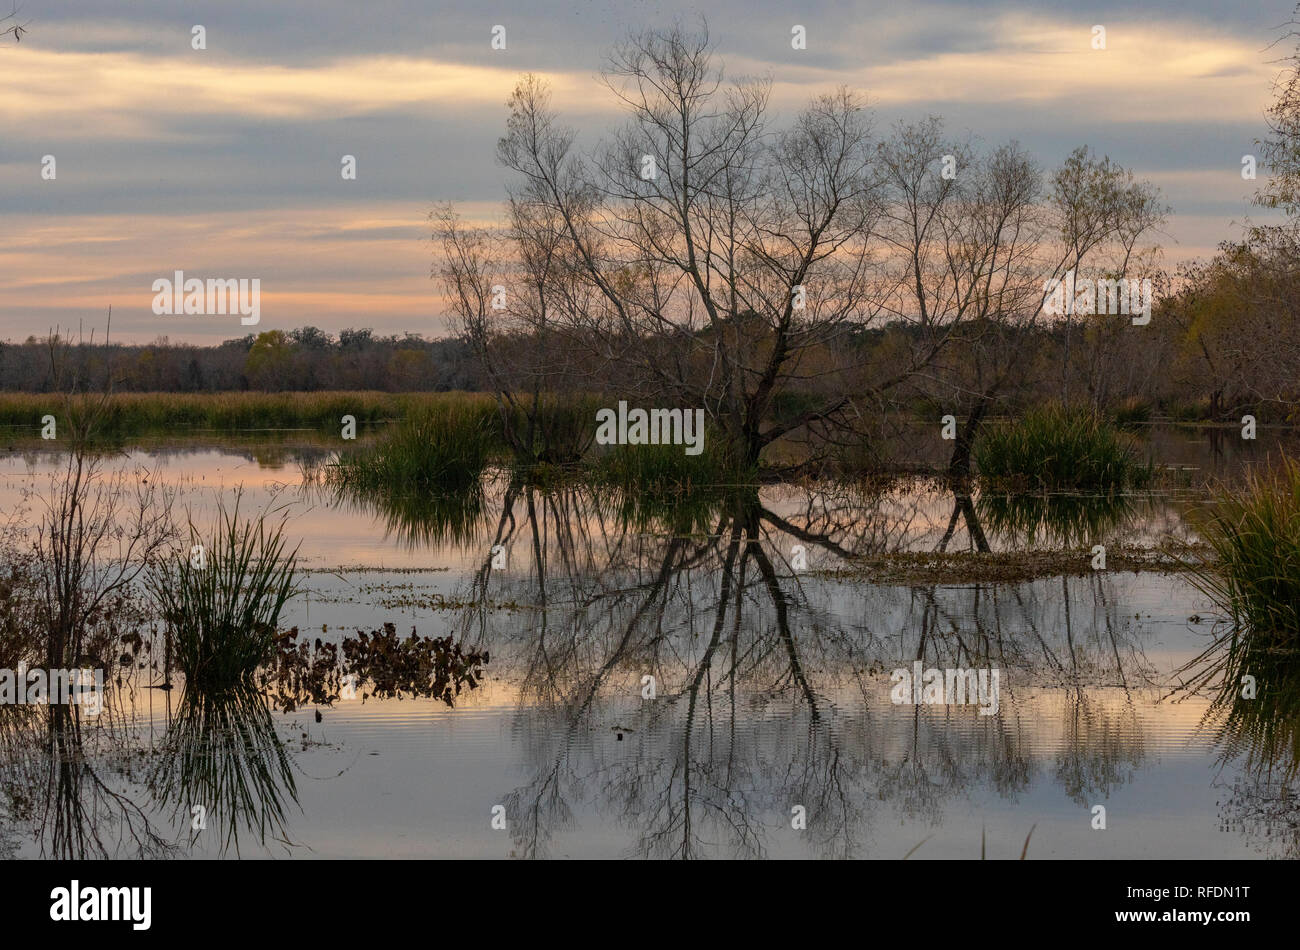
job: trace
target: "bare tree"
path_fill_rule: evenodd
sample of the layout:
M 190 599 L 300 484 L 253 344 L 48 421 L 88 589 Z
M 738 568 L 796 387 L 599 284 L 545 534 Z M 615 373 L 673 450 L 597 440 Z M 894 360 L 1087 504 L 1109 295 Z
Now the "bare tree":
M 27 31 L 27 24 L 16 22 L 18 9 L 16 5 L 11 8 L 11 13 L 0 17 L 0 40 L 11 35 L 16 43 L 21 42 L 21 38 Z
M 90 644 L 90 635 L 104 615 L 128 597 L 140 573 L 161 553 L 172 535 L 171 494 L 159 488 L 146 469 L 105 471 L 103 452 L 92 443 L 95 429 L 105 410 L 112 391 L 112 366 L 106 367 L 103 382 L 92 386 L 87 369 L 77 365 L 73 345 L 52 331 L 49 345 L 51 373 L 63 398 L 62 421 L 70 439 L 61 471 L 51 476 L 51 489 L 42 499 L 44 510 L 32 540 L 38 591 L 38 613 L 46 638 L 46 662 L 51 669 L 79 666 Z
M 1167 209 L 1161 204 L 1158 191 L 1148 182 L 1138 182 L 1132 172 L 1112 162 L 1108 157 L 1096 158 L 1085 146 L 1075 150 L 1053 177 L 1053 203 L 1057 218 L 1058 238 L 1064 250 L 1062 270 L 1080 273 L 1086 264 L 1094 268 L 1093 278 L 1134 279 L 1134 267 L 1149 279 L 1156 254 L 1153 248 L 1144 248 L 1142 242 L 1162 224 Z M 1094 335 L 1094 366 L 1089 382 L 1094 391 L 1094 404 L 1099 404 L 1103 370 L 1104 340 L 1114 341 L 1116 330 L 1125 328 L 1128 318 L 1112 319 L 1116 314 L 1095 314 L 1100 331 Z M 1062 402 L 1069 402 L 1071 322 L 1076 302 L 1067 300 L 1062 369 Z
M 1284 210 L 1293 228 L 1300 208 L 1300 22 L 1294 17 L 1284 25 L 1285 31 L 1274 42 L 1273 46 L 1288 41 L 1296 44 L 1296 49 L 1281 61 L 1285 65 L 1273 82 L 1274 101 L 1266 113 L 1269 131 L 1266 137 L 1255 144 L 1261 146 L 1264 167 L 1270 172 L 1255 196 L 1255 203 L 1261 207 Z M 1300 13 L 1300 4 L 1294 9 Z
M 881 149 L 882 164 L 887 171 L 890 192 L 884 233 L 896 279 L 889 306 L 892 318 L 909 327 L 907 358 L 895 361 L 895 383 L 916 376 L 918 385 L 963 418 L 949 468 L 958 475 L 968 472 L 970 447 L 990 404 L 1024 369 L 1021 352 L 1024 333 L 1041 311 L 1046 227 L 1040 170 L 1015 142 L 983 155 L 970 146 L 946 140 L 939 120 L 933 117 L 915 125 L 902 125 Z
M 1050 325 L 1046 290 L 1070 271 L 1096 265 L 1096 278 L 1128 273 L 1135 261 L 1148 261 L 1139 243 L 1158 222 L 1161 211 L 1153 189 L 1107 159 L 1097 159 L 1085 148 L 1076 149 L 1049 180 L 1015 141 L 986 152 L 947 138 L 937 117 L 902 126 L 879 148 L 889 187 L 882 234 L 890 246 L 889 263 L 894 286 L 886 309 L 897 324 L 910 328 L 903 344 L 881 352 L 903 379 L 961 419 L 948 469 L 957 477 L 969 473 L 971 449 L 986 415 L 998 400 L 1022 395 L 1037 367 L 1031 357 L 1044 335 L 1032 332 Z M 1069 323 L 1075 300 L 1071 293 L 1064 314 L 1066 341 L 1061 396 L 1068 399 Z M 1109 349 L 1094 345 L 1094 377 L 1104 376 L 1115 343 L 1108 339 Z
M 582 359 L 582 348 L 575 345 L 578 317 L 590 308 L 590 293 L 575 279 L 563 225 L 552 208 L 540 204 L 510 201 L 508 225 L 502 230 L 468 226 L 450 205 L 439 206 L 432 215 L 443 252 L 434 272 L 442 280 L 458 330 L 477 358 L 496 397 L 504 434 L 518 463 L 559 462 L 579 457 L 591 439 L 589 427 L 565 416 L 557 402 L 557 397 L 580 395 L 599 387 L 600 360 Z
M 652 398 L 703 406 L 744 462 L 754 463 L 765 446 L 801 425 L 845 411 L 851 399 L 842 390 L 791 420 L 771 422 L 772 404 L 811 348 L 828 346 L 849 327 L 873 316 L 870 239 L 881 208 L 868 119 L 861 96 L 844 89 L 816 98 L 788 129 L 776 133 L 766 129 L 770 85 L 764 81 L 728 83 L 712 61 L 708 37 L 674 29 L 635 36 L 616 49 L 602 78 L 628 112 L 628 124 L 590 158 L 575 153 L 573 131 L 559 126 L 544 83 L 531 75 L 520 82 L 509 102 L 510 116 L 498 157 L 523 179 L 511 192 L 512 205 L 545 208 L 562 224 L 575 271 L 592 290 L 600 305 L 571 315 L 613 344 L 608 355 L 637 370 L 627 381 Z
M 605 144 L 584 153 L 556 115 L 546 83 L 530 74 L 515 87 L 497 157 L 519 176 L 509 193 L 509 226 L 496 233 L 460 229 L 444 212 L 444 281 L 467 336 L 489 363 L 513 332 L 525 331 L 545 355 L 555 333 L 597 365 L 618 367 L 615 389 L 629 397 L 704 408 L 741 463 L 752 467 L 771 443 L 816 432 L 824 439 L 919 387 L 967 416 L 952 467 L 959 469 L 989 404 L 1025 380 L 1024 331 L 1043 322 L 1045 283 L 1085 263 L 1124 268 L 1160 214 L 1153 191 L 1120 167 L 1079 148 L 1047 183 L 1038 167 L 1015 142 L 985 153 L 948 140 L 937 118 L 899 127 L 887 141 L 877 142 L 863 95 L 844 88 L 815 97 L 786 128 L 772 128 L 767 80 L 727 81 L 713 58 L 708 35 L 675 28 L 635 35 L 615 49 L 601 78 L 627 113 L 627 120 Z M 500 283 L 519 304 L 508 320 L 487 309 L 495 275 L 509 273 Z M 884 330 L 883 345 L 865 346 L 866 332 Z M 490 373 L 507 376 L 498 358 Z

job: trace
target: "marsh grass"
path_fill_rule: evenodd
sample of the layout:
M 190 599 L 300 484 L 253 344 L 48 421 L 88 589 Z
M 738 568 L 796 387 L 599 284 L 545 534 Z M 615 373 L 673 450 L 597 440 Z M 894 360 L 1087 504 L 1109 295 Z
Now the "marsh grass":
M 1031 411 L 1014 423 L 988 428 L 976 442 L 973 454 L 980 475 L 986 484 L 1008 489 L 1113 491 L 1148 484 L 1152 474 L 1152 467 L 1139 461 L 1130 443 L 1113 424 L 1085 409 L 1055 405 Z
M 114 393 L 105 400 L 96 420 L 95 438 L 104 439 L 181 431 L 215 430 L 228 432 L 279 429 L 319 429 L 338 433 L 343 415 L 355 416 L 359 429 L 401 418 L 421 410 L 444 407 L 493 405 L 489 395 L 459 392 L 439 393 L 402 393 L 324 391 L 318 392 Z M 38 436 L 41 417 L 48 412 L 60 417 L 64 403 L 57 394 L 0 393 L 0 425 Z
M 1178 671 L 1182 681 L 1176 693 L 1193 693 L 1209 687 L 1215 694 L 1206 719 L 1216 721 L 1225 756 L 1244 755 L 1246 769 L 1289 784 L 1300 772 L 1300 463 L 1285 458 L 1279 467 L 1267 471 L 1251 470 L 1239 489 L 1220 484 L 1209 504 L 1199 511 L 1198 528 L 1211 556 L 1187 565 L 1194 585 L 1211 600 L 1222 617 L 1207 648 Z
M 1213 560 L 1197 567 L 1193 574 L 1196 584 L 1228 619 L 1232 639 L 1248 640 L 1251 649 L 1300 651 L 1300 463 L 1286 458 L 1278 468 L 1269 472 L 1249 471 L 1239 492 L 1221 486 L 1201 515 L 1200 532 L 1213 553 Z
M 286 553 L 285 522 L 271 523 L 266 513 L 255 520 L 240 520 L 238 499 L 231 511 L 220 504 L 217 525 L 210 538 L 202 538 L 198 530 L 190 524 L 191 548 L 178 552 L 150 575 L 149 588 L 175 648 L 175 658 L 186 679 L 188 689 L 226 689 L 245 682 L 271 654 L 280 614 L 286 603 L 298 592 L 296 570 L 297 547 Z M 196 562 L 192 554 L 196 545 L 203 546 L 203 563 Z
M 1153 415 L 1153 408 L 1150 401 L 1142 397 L 1134 396 L 1124 400 L 1112 409 L 1110 415 L 1117 426 L 1128 429 L 1137 428 L 1150 423 Z
M 609 401 L 597 395 L 569 394 L 562 396 L 543 394 L 505 410 L 503 424 L 509 431 L 509 435 L 503 432 L 501 438 L 503 444 L 513 444 L 514 464 L 517 469 L 530 469 L 540 466 L 572 466 L 580 462 L 594 441 L 596 412 Z
M 422 496 L 437 493 L 468 493 L 480 490 L 481 478 L 498 445 L 494 408 L 489 400 L 473 404 L 461 404 L 421 410 L 402 420 L 373 443 L 347 449 L 324 467 L 324 481 L 333 488 L 362 493 L 404 493 Z
M 464 392 L 428 393 L 389 393 L 370 391 L 325 391 L 317 392 L 119 393 L 108 394 L 95 406 L 94 444 L 121 445 L 128 439 L 145 436 L 258 433 L 313 430 L 339 437 L 344 415 L 355 418 L 359 435 L 403 421 L 437 417 L 481 423 L 494 459 L 522 464 L 572 464 L 583 458 L 595 435 L 595 412 L 607 401 L 595 396 L 543 394 L 501 411 L 491 394 Z M 39 438 L 42 416 L 53 413 L 60 427 L 77 425 L 78 407 L 59 394 L 0 393 L 0 428 L 10 429 L 13 436 Z M 507 428 L 518 444 L 512 448 Z
M 678 537 L 706 533 L 716 526 L 712 521 L 738 490 L 758 483 L 758 471 L 735 463 L 736 456 L 714 431 L 709 430 L 704 451 L 696 456 L 686 455 L 682 445 L 622 445 L 614 447 L 591 460 L 584 479 L 602 498 L 602 504 L 624 526 L 639 530 L 665 530 Z
M 715 430 L 710 429 L 706 436 L 703 451 L 697 455 L 686 455 L 683 445 L 618 445 L 591 459 L 589 477 L 594 484 L 625 491 L 667 496 L 698 490 L 756 483 L 758 472 L 736 462 L 736 454 Z

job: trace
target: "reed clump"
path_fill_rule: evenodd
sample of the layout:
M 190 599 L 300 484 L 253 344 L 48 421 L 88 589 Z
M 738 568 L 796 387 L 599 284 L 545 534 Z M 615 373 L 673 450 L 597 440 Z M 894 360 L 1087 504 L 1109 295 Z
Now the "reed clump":
M 495 408 L 489 400 L 423 409 L 404 418 L 372 444 L 363 444 L 343 451 L 323 469 L 325 483 L 337 489 L 362 494 L 389 493 L 424 495 L 432 493 L 465 493 L 477 491 L 485 468 L 500 448 Z
M 1148 484 L 1152 474 L 1151 466 L 1140 461 L 1130 443 L 1114 424 L 1084 408 L 1052 405 L 1030 411 L 1014 423 L 988 428 L 976 443 L 973 454 L 980 475 L 988 484 L 1000 487 L 1036 490 L 1089 490 L 1112 491 Z
M 218 522 L 211 535 L 205 538 L 190 524 L 190 547 L 179 551 L 151 574 L 148 585 L 162 620 L 166 623 L 176 662 L 191 689 L 226 689 L 248 682 L 254 671 L 272 655 L 280 615 L 287 602 L 298 593 L 296 550 L 288 551 L 284 519 L 274 524 L 265 513 L 255 519 L 240 519 L 238 500 L 232 510 L 219 505 Z
M 1203 513 L 1200 531 L 1214 557 L 1195 571 L 1196 582 L 1231 623 L 1238 639 L 1251 638 L 1255 649 L 1264 646 L 1300 651 L 1300 463 L 1285 458 L 1280 466 L 1267 472 L 1249 471 L 1240 491 L 1221 487 Z
M 757 471 L 738 462 L 737 455 L 716 431 L 710 430 L 705 440 L 703 451 L 696 455 L 687 455 L 682 445 L 664 444 L 652 445 L 618 445 L 596 456 L 589 463 L 590 480 L 599 486 L 656 494 L 689 492 L 701 489 L 750 484 L 757 481 Z

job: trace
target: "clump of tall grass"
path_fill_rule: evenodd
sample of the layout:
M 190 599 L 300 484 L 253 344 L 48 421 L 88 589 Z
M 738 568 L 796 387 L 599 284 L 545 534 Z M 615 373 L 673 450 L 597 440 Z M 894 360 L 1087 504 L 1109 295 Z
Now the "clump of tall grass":
M 1143 397 L 1136 396 L 1125 399 L 1111 410 L 1111 415 L 1116 425 L 1122 428 L 1133 428 L 1150 423 L 1153 412 L 1151 402 Z
M 362 445 L 345 451 L 323 469 L 326 483 L 336 488 L 359 493 L 392 493 L 471 492 L 479 489 L 483 472 L 491 457 L 499 430 L 494 427 L 495 409 L 489 401 L 475 404 L 459 404 L 421 410 L 402 420 L 371 445 Z
M 696 455 L 688 455 L 680 444 L 619 445 L 595 457 L 590 465 L 590 477 L 595 484 L 630 491 L 652 493 L 674 493 L 756 482 L 757 472 L 738 462 L 729 445 L 713 430 L 709 430 L 703 451 Z
M 272 655 L 279 617 L 286 603 L 297 594 L 296 548 L 286 553 L 285 522 L 269 523 L 266 514 L 254 520 L 240 520 L 238 500 L 231 511 L 221 504 L 213 534 L 205 539 L 191 523 L 189 550 L 182 550 L 155 571 L 148 582 L 188 686 L 195 689 L 226 689 L 245 682 Z
M 1214 554 L 1214 561 L 1198 567 L 1193 575 L 1198 585 L 1230 620 L 1234 630 L 1252 638 L 1258 647 L 1261 643 L 1300 651 L 1300 463 L 1286 458 L 1277 469 L 1266 473 L 1250 471 L 1240 492 L 1221 488 L 1206 510 L 1200 532 Z
M 1210 686 L 1215 693 L 1206 719 L 1219 718 L 1219 736 L 1226 757 L 1244 754 L 1247 775 L 1257 770 L 1288 787 L 1300 771 L 1300 626 L 1300 463 L 1286 458 L 1278 468 L 1269 472 L 1250 471 L 1240 491 L 1220 486 L 1210 504 L 1202 510 L 1198 531 L 1211 550 L 1211 558 L 1189 564 L 1193 584 L 1209 598 L 1226 622 L 1217 625 L 1209 647 L 1178 671 L 1184 679 L 1177 692 L 1192 693 Z M 1247 682 L 1254 684 L 1255 691 L 1245 692 Z
M 981 477 L 990 484 L 1049 490 L 1076 490 L 1085 489 L 1111 491 L 1147 483 L 1151 476 L 1151 467 L 1139 461 L 1131 445 L 1113 424 L 1083 408 L 1054 405 L 1030 411 L 1012 424 L 988 428 L 975 444 L 973 455 Z
M 704 451 L 697 455 L 686 455 L 682 445 L 618 445 L 592 459 L 585 479 L 601 496 L 600 503 L 624 525 L 639 531 L 664 530 L 679 536 L 706 533 L 714 527 L 718 510 L 742 486 L 752 486 L 758 483 L 758 470 L 737 462 L 737 452 L 714 430 L 708 430 Z

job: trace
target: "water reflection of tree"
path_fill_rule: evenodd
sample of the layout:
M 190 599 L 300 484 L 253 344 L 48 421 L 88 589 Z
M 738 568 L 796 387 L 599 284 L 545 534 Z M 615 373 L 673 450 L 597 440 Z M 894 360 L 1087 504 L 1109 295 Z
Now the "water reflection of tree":
M 117 857 L 156 858 L 172 855 L 175 849 L 123 785 L 132 777 L 135 761 L 132 747 L 123 741 L 122 722 L 111 720 L 109 709 L 94 719 L 85 719 L 79 707 L 55 704 L 42 706 L 0 706 L 0 759 L 4 763 L 6 810 L 10 822 L 32 828 L 41 857 L 76 860 Z
M 277 738 L 265 698 L 252 690 L 219 695 L 188 693 L 174 713 L 168 705 L 167 730 L 160 745 L 152 746 L 149 710 L 137 707 L 140 697 L 128 677 L 104 691 L 102 714 L 88 717 L 83 706 L 63 704 L 0 706 L 0 815 L 12 847 L 26 837 L 34 841 L 41 857 L 72 860 L 173 857 L 184 850 L 173 826 L 179 814 L 181 828 L 190 829 L 190 806 L 198 803 L 222 829 L 221 851 L 237 843 L 240 830 L 255 830 L 264 844 L 268 836 L 283 840 L 284 805 L 297 796 L 288 756 Z
M 646 513 L 638 499 L 610 498 L 583 487 L 546 491 L 511 484 L 486 547 L 512 552 L 508 570 L 493 570 L 490 552 L 470 582 L 460 632 L 492 648 L 497 668 L 513 665 L 523 691 L 517 729 L 534 775 L 506 801 L 520 856 L 541 856 L 584 804 L 639 832 L 632 850 L 642 856 L 762 855 L 788 829 L 791 807 L 802 804 L 809 814 L 805 840 L 823 855 L 861 854 L 884 810 L 938 824 L 948 800 L 985 781 L 1005 797 L 1016 797 L 1032 782 L 1042 703 L 1029 695 L 1022 701 L 1011 670 L 1059 688 L 1064 742 L 1053 776 L 1076 801 L 1103 794 L 1141 761 L 1144 748 L 1131 701 L 1118 713 L 1089 702 L 1090 685 L 1140 686 L 1149 672 L 1128 628 L 1117 617 L 1107 578 L 1068 582 L 1060 594 L 1044 585 L 915 588 L 836 585 L 817 575 L 790 570 L 789 555 L 796 542 L 832 561 L 856 554 L 900 550 L 916 542 L 896 510 L 898 494 L 860 492 L 850 500 L 830 493 L 773 511 L 760 492 L 743 490 L 689 499 L 690 512 Z M 1002 668 L 1002 715 L 980 717 L 973 708 L 893 710 L 880 674 L 915 659 L 935 667 Z M 641 702 L 642 676 L 655 677 L 657 701 Z M 1087 618 L 1068 615 L 1070 602 L 1092 604 Z M 624 730 L 625 742 L 608 742 L 614 729 Z M 1063 594 L 1067 617 L 1053 615 Z
M 1201 725 L 1214 733 L 1219 749 L 1221 797 L 1217 804 L 1221 831 L 1238 833 L 1255 849 L 1277 857 L 1300 858 L 1300 659 L 1286 637 L 1262 631 L 1241 631 L 1225 625 L 1217 629 L 1210 647 L 1183 670 L 1189 675 L 1184 688 L 1209 690 L 1213 699 Z

